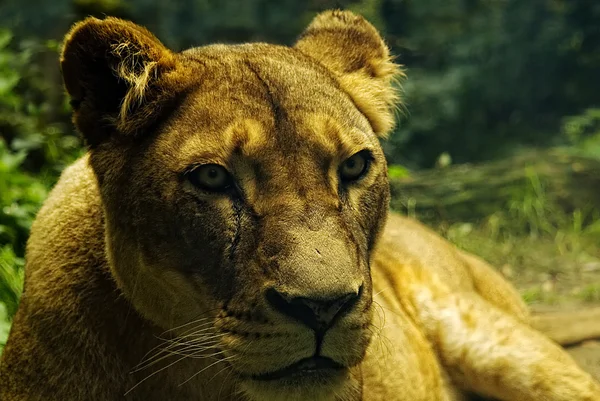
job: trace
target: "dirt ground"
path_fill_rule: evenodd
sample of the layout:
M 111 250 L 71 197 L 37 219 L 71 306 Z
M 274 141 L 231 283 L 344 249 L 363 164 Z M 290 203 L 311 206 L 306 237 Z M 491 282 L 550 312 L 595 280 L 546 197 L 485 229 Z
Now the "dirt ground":
M 572 344 L 565 347 L 574 359 L 587 371 L 600 381 L 600 307 L 591 305 L 567 306 L 559 306 L 537 305 L 532 308 L 532 325 L 556 341 L 563 344 Z M 586 340 L 581 341 L 582 337 Z
M 596 379 L 600 381 L 600 341 L 588 341 L 578 345 L 577 345 L 567 349 L 573 358 L 587 371 L 593 375 Z

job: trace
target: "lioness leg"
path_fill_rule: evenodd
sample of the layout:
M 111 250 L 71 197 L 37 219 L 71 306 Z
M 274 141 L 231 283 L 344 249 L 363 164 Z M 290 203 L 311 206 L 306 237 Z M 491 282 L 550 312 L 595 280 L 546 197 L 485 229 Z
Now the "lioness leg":
M 473 285 L 475 290 L 480 296 L 500 309 L 514 316 L 519 320 L 524 322 L 529 321 L 529 310 L 516 289 L 495 269 L 482 259 L 474 255 L 463 251 L 457 250 L 459 257 L 463 259 L 473 281 Z
M 506 401 L 600 401 L 600 385 L 578 367 L 574 361 L 557 345 L 540 333 L 497 308 L 474 293 L 451 293 L 444 291 L 435 291 L 437 286 L 428 286 L 412 292 L 415 310 L 446 369 L 455 382 L 464 389 Z

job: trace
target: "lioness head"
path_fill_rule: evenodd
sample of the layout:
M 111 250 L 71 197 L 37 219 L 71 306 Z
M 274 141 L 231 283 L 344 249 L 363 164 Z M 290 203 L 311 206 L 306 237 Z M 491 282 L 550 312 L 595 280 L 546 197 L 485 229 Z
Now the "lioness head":
M 380 36 L 367 21 L 348 12 L 333 11 L 318 15 L 293 48 L 258 43 L 233 46 L 215 45 L 174 53 L 163 46 L 150 32 L 134 24 L 113 18 L 86 20 L 76 25 L 67 37 L 61 60 L 65 83 L 74 107 L 74 121 L 89 145 L 91 165 L 97 177 L 105 213 L 107 254 L 117 285 L 141 315 L 165 329 L 173 329 L 177 334 L 206 333 L 206 343 L 198 346 L 224 359 L 248 396 L 254 400 L 299 399 L 328 399 L 358 391 L 360 375 L 355 368 L 364 356 L 371 337 L 372 290 L 368 261 L 386 216 L 389 196 L 385 160 L 377 139 L 393 127 L 393 79 L 398 70 Z

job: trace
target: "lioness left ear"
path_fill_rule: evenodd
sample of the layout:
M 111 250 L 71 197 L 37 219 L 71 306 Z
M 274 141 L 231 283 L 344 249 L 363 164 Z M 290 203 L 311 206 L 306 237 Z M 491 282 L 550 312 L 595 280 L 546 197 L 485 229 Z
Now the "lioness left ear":
M 401 75 L 400 67 L 392 61 L 387 46 L 375 28 L 363 18 L 347 11 L 336 10 L 324 12 L 316 16 L 297 42 L 295 48 L 317 60 L 334 73 L 343 89 L 349 94 L 360 111 L 367 117 L 375 133 L 380 136 L 385 136 L 395 125 L 394 111 L 398 97 L 393 81 Z
M 106 141 L 113 136 L 134 136 L 142 132 L 160 116 L 168 102 L 183 88 L 179 78 L 184 74 L 173 73 L 182 67 L 174 54 L 146 29 L 131 22 L 109 17 L 103 20 L 89 18 L 75 25 L 66 36 L 61 58 L 61 66 L 66 89 L 71 97 L 74 108 L 74 122 L 88 144 L 94 146 Z

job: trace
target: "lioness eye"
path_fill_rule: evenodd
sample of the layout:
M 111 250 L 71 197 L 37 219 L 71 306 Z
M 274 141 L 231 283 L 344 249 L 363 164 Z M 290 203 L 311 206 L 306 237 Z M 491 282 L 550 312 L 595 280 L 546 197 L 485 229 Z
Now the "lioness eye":
M 229 188 L 233 182 L 228 171 L 222 166 L 214 164 L 205 164 L 207 165 L 202 165 L 196 168 L 189 173 L 189 180 L 195 185 L 203 189 L 211 191 L 223 191 Z
M 355 181 L 361 178 L 368 170 L 369 164 L 368 152 L 362 151 L 355 154 L 349 158 L 344 161 L 340 167 L 340 176 L 342 180 L 346 182 Z

